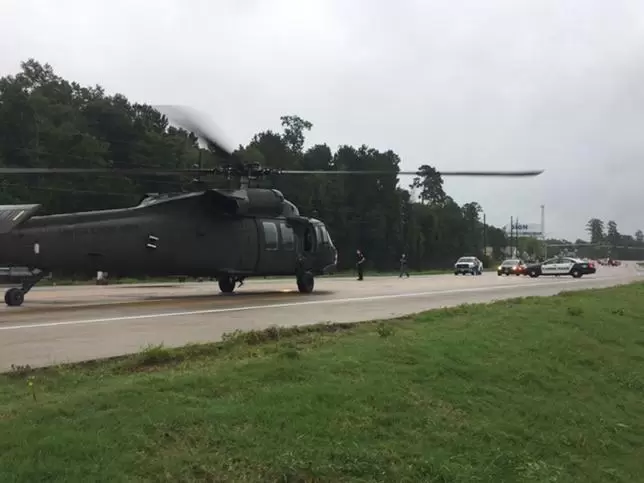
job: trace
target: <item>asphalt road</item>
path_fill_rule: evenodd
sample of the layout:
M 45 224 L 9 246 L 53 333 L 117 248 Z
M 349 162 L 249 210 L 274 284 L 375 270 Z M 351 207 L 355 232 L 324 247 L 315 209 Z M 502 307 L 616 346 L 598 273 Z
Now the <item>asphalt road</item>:
M 216 283 L 205 282 L 201 283 L 64 287 L 37 287 L 28 294 L 22 307 L 0 307 L 0 371 L 8 370 L 12 364 L 39 366 L 120 355 L 135 352 L 149 344 L 181 345 L 192 342 L 217 341 L 225 332 L 263 328 L 273 325 L 283 326 L 324 322 L 350 322 L 399 316 L 434 308 L 532 295 L 546 296 L 567 290 L 605 287 L 642 279 L 644 271 L 636 269 L 636 264 L 627 262 L 622 267 L 600 267 L 596 274 L 577 279 L 569 277 L 498 277 L 494 271 L 478 276 L 433 275 L 400 279 L 396 277 L 370 277 L 361 282 L 351 279 L 317 278 L 315 292 L 308 295 L 298 294 L 293 280 L 251 280 L 232 295 L 220 294 Z

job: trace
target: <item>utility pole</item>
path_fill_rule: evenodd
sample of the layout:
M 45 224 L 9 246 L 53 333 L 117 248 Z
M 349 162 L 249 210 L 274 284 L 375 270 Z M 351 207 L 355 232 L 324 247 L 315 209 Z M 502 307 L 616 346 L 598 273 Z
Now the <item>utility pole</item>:
M 547 247 L 545 231 L 545 205 L 541 204 L 541 231 L 542 235 L 543 251 L 544 261 L 547 257 Z
M 483 213 L 483 249 L 484 257 L 487 256 L 487 234 L 486 215 L 487 214 Z
M 509 237 L 510 247 L 510 257 L 513 257 L 513 241 L 514 227 L 514 223 L 512 215 L 510 218 L 510 233 Z
M 519 220 L 518 216 L 516 217 L 515 218 L 515 225 L 516 223 L 515 232 L 515 238 L 516 242 L 515 249 L 515 257 L 520 257 L 519 248 Z

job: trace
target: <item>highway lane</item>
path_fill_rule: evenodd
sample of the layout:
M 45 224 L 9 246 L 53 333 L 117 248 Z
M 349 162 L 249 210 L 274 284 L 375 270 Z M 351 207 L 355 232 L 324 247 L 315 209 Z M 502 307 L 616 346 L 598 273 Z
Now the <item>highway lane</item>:
M 314 294 L 304 295 L 297 293 L 294 282 L 286 280 L 250 280 L 233 295 L 220 295 L 216 283 L 202 283 L 60 287 L 40 287 L 29 293 L 23 306 L 16 308 L 0 307 L 0 370 L 8 370 L 12 364 L 38 366 L 112 356 L 135 352 L 149 344 L 182 345 L 187 343 L 219 340 L 224 333 L 239 329 L 259 329 L 274 325 L 283 326 L 324 322 L 350 322 L 399 316 L 434 308 L 531 295 L 552 295 L 565 290 L 606 287 L 642 278 L 643 273 L 635 269 L 635 264 L 629 263 L 621 267 L 600 267 L 597 274 L 577 280 L 570 277 L 542 277 L 535 279 L 524 277 L 498 277 L 494 271 L 476 277 L 447 275 L 422 276 L 400 279 L 396 277 L 370 277 L 361 282 L 352 279 L 318 278 Z

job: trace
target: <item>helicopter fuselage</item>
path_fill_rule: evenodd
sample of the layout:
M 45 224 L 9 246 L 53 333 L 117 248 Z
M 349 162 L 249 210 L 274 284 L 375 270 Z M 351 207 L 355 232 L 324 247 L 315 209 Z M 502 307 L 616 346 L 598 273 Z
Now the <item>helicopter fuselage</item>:
M 29 209 L 36 210 L 38 205 L 10 206 L 0 207 L 0 214 L 6 220 L 0 234 L 0 266 L 20 266 L 52 273 L 57 276 L 92 274 L 102 270 L 119 277 L 156 276 L 233 277 L 237 279 L 253 276 L 296 275 L 303 270 L 317 276 L 334 270 L 337 262 L 337 251 L 323 222 L 301 216 L 296 212 L 285 215 L 221 212 L 198 196 L 186 196 L 161 203 L 142 204 L 133 208 L 32 217 L 14 227 L 9 226 L 15 216 L 29 216 Z

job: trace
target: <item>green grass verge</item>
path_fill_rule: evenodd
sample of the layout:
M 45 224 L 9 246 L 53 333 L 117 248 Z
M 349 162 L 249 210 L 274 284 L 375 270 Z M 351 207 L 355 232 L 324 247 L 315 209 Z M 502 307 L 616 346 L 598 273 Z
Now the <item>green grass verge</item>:
M 155 347 L 126 358 L 26 372 L 19 369 L 0 378 L 0 481 L 173 481 L 388 481 L 493 482 L 516 481 L 561 482 L 635 482 L 644 479 L 644 322 L 644 282 L 621 287 L 437 310 L 394 321 L 267 330 L 229 336 L 221 343 L 174 349 Z

